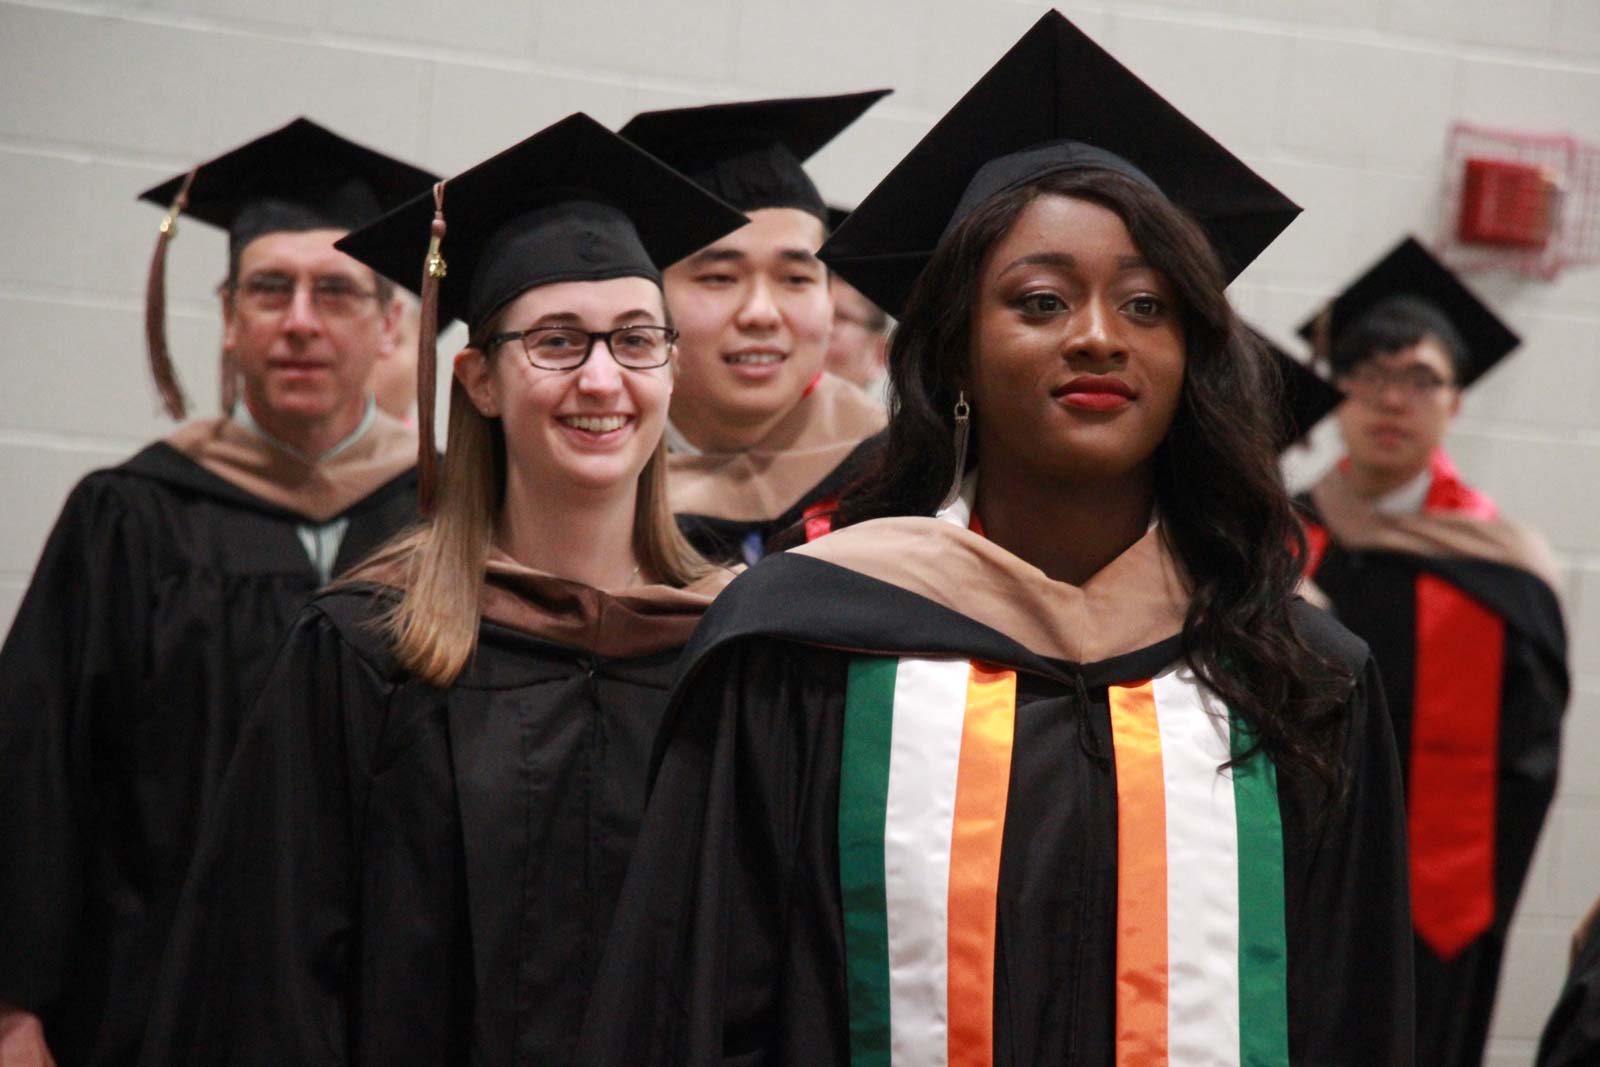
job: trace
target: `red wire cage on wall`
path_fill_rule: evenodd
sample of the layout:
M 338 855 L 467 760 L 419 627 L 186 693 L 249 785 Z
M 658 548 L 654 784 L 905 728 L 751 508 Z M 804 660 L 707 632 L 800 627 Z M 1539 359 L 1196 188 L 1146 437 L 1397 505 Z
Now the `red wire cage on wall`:
M 1439 254 L 1451 266 L 1464 271 L 1507 270 L 1549 280 L 1570 266 L 1600 262 L 1600 148 L 1564 135 L 1524 133 L 1457 122 L 1452 129 L 1447 148 L 1445 193 L 1441 207 Z

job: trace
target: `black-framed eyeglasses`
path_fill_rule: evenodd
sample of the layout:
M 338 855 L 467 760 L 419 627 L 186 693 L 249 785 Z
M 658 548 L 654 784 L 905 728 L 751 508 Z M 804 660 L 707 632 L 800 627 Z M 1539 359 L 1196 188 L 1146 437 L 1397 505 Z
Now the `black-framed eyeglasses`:
M 1357 367 L 1341 378 L 1339 383 L 1347 393 L 1364 400 L 1379 399 L 1391 385 L 1396 386 L 1406 400 L 1422 400 L 1453 384 L 1425 366 L 1413 366 L 1393 370 L 1366 363 Z
M 276 313 L 286 310 L 292 302 L 299 283 L 294 278 L 279 274 L 259 274 L 250 277 L 232 287 L 238 301 L 251 310 L 261 313 Z M 362 288 L 348 279 L 337 277 L 321 277 L 310 282 L 312 304 L 318 313 L 330 317 L 343 317 L 355 314 L 365 306 L 367 301 L 380 297 L 377 291 Z
M 485 352 L 514 340 L 520 340 L 529 362 L 536 368 L 557 371 L 572 371 L 582 366 L 592 353 L 596 341 L 604 341 L 614 360 L 625 369 L 636 370 L 652 369 L 667 363 L 679 332 L 669 327 L 650 325 L 622 326 L 608 331 L 590 331 L 567 327 L 535 327 L 525 330 L 492 334 L 485 343 Z

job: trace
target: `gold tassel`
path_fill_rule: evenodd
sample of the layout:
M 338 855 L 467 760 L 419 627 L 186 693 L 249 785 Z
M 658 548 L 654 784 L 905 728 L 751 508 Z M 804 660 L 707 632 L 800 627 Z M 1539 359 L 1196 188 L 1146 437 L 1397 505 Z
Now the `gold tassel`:
M 166 411 L 175 420 L 181 421 L 186 414 L 186 401 L 171 360 L 165 329 L 165 281 L 167 249 L 176 232 L 178 218 L 187 206 L 189 191 L 197 172 L 192 170 L 184 179 L 168 212 L 162 220 L 147 280 L 145 327 L 149 366 Z
M 434 184 L 435 213 L 430 228 L 430 240 L 422 278 L 417 367 L 418 483 L 419 510 L 425 515 L 432 515 L 437 489 L 437 455 L 434 438 L 434 419 L 436 384 L 436 350 L 438 327 L 439 281 L 446 276 L 447 267 L 440 251 L 446 228 L 443 210 L 444 180 Z

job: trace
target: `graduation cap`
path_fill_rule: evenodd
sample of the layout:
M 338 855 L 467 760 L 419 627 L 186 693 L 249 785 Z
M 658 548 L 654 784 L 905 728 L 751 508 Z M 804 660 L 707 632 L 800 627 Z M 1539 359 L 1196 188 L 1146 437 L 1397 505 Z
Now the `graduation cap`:
M 1419 300 L 1453 325 L 1466 349 L 1458 385 L 1465 389 L 1521 344 L 1518 336 L 1452 272 L 1418 241 L 1408 236 L 1298 328 L 1298 334 L 1312 343 L 1319 358 L 1328 359 L 1341 337 L 1378 307 L 1402 297 Z
M 1277 432 L 1275 443 L 1280 452 L 1303 440 L 1318 423 L 1346 399 L 1341 391 L 1311 368 L 1275 344 L 1260 331 L 1247 324 L 1245 328 L 1264 352 L 1276 363 L 1281 379 L 1281 408 L 1276 426 Z
M 851 214 L 851 210 L 830 204 L 826 206 L 827 222 L 830 233 L 837 230 Z
M 885 89 L 851 94 L 744 102 L 644 112 L 632 118 L 618 133 L 678 169 L 701 186 L 744 212 L 784 206 L 805 211 L 828 223 L 829 209 L 801 165 L 892 90 Z
M 990 198 L 1054 172 L 1091 166 L 1114 170 L 1153 186 L 1196 219 L 1210 236 L 1231 282 L 1298 214 L 1299 208 L 1103 50 L 1057 11 L 1048 12 L 995 64 L 880 183 L 825 245 L 820 256 L 878 304 L 898 315 L 911 288 L 944 233 Z
M 178 420 L 185 416 L 186 402 L 172 366 L 165 335 L 165 259 L 180 213 L 228 232 L 232 257 L 253 239 L 274 232 L 327 228 L 350 229 L 363 225 L 432 184 L 437 176 L 350 141 L 303 117 L 144 191 L 138 198 L 168 208 L 161 224 L 147 282 L 146 335 L 151 369 L 169 415 Z M 223 368 L 223 410 L 233 407 L 234 374 Z
M 422 296 L 418 367 L 419 491 L 425 511 L 431 504 L 436 460 L 432 428 L 437 332 L 440 323 L 456 317 L 480 330 L 498 310 L 527 290 L 556 282 L 642 277 L 660 284 L 662 269 L 749 222 L 744 215 L 584 114 L 576 113 L 419 195 L 377 221 L 342 238 L 335 247 Z

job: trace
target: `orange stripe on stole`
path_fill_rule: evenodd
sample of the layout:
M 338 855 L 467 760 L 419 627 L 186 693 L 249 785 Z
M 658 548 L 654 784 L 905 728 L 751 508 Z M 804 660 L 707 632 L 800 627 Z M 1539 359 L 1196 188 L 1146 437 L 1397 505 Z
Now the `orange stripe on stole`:
M 1146 1067 L 1167 1063 L 1168 1027 L 1168 931 L 1165 784 L 1153 686 L 1149 681 L 1133 686 L 1111 686 L 1109 692 L 1118 800 L 1118 866 L 1116 998 L 1116 1067 Z
M 1016 672 L 973 663 L 970 671 L 957 777 L 948 890 L 948 1062 L 951 1067 L 985 1067 L 993 1062 L 994 979 L 997 919 L 997 894 L 1015 722 Z

